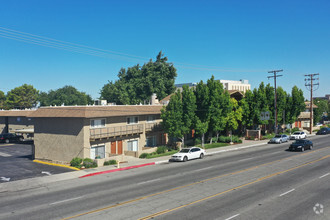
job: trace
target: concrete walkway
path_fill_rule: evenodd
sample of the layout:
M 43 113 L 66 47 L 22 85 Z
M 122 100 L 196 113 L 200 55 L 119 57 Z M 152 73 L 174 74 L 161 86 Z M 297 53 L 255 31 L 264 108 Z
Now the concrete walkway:
M 119 168 L 115 165 L 106 166 L 90 169 L 69 172 L 48 176 L 32 178 L 10 182 L 0 183 L 0 192 L 8 192 L 17 191 L 25 189 L 35 188 L 44 185 L 48 183 L 77 178 L 91 178 L 91 176 L 120 171 L 122 170 L 133 169 L 141 167 L 155 165 L 168 162 L 171 156 L 166 156 L 162 157 L 148 159 L 144 159 L 134 158 L 126 163 L 121 163 Z M 254 147 L 266 144 L 269 140 L 256 141 L 244 140 L 242 144 L 238 144 L 222 147 L 210 149 L 206 149 L 206 155 L 209 155 L 234 151 L 247 148 Z

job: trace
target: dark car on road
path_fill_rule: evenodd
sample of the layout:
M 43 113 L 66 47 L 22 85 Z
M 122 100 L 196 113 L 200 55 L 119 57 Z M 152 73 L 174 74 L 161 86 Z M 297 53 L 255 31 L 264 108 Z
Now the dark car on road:
M 323 128 L 322 128 L 315 134 L 320 135 L 330 134 L 330 128 L 325 127 Z
M 297 140 L 289 146 L 289 150 L 292 151 L 302 151 L 302 152 L 306 150 L 307 149 L 308 149 L 312 150 L 313 146 L 313 145 L 312 141 L 305 139 L 300 139 L 298 140 Z
M 18 135 L 13 133 L 2 133 L 4 134 L 0 134 L 0 143 L 6 143 L 15 142 L 19 142 L 23 141 L 24 137 L 22 135 Z

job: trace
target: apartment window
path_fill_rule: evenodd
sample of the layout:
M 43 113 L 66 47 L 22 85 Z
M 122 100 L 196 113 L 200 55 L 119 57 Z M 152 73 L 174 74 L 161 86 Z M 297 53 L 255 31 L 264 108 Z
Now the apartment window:
M 146 138 L 146 146 L 148 147 L 152 147 L 156 146 L 156 136 L 149 136 L 147 137 Z
M 105 119 L 93 119 L 90 121 L 90 125 L 92 129 L 93 128 L 105 127 Z
M 136 116 L 132 117 L 128 117 L 127 120 L 127 124 L 137 124 L 138 122 L 138 117 Z
M 147 122 L 150 123 L 155 121 L 155 116 L 153 115 L 151 116 L 147 116 Z
M 134 141 L 128 141 L 127 144 L 128 148 L 128 151 L 138 151 L 138 141 L 136 140 L 132 140 Z
M 91 148 L 90 155 L 91 159 L 100 159 L 105 158 L 105 145 L 101 145 L 97 146 L 91 146 Z

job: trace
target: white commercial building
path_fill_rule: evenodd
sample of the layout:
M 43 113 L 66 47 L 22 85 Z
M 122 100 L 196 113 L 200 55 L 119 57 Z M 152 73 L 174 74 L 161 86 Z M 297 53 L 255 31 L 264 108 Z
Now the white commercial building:
M 251 86 L 248 82 L 248 80 L 232 81 L 234 80 L 219 80 L 223 85 L 224 89 L 229 90 L 236 90 L 244 93 L 248 90 L 251 90 Z

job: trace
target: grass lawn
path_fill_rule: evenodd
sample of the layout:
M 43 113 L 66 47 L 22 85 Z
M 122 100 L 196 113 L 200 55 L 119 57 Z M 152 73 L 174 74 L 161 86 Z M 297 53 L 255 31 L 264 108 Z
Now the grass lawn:
M 172 150 L 165 153 L 161 154 L 152 153 L 147 155 L 146 159 L 156 158 L 159 157 L 166 156 L 174 154 L 178 152 L 178 150 Z

